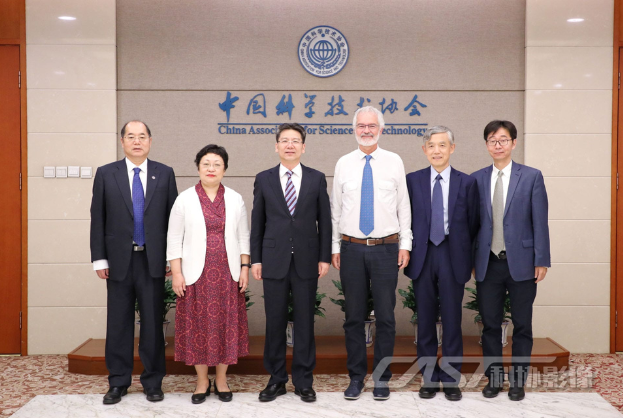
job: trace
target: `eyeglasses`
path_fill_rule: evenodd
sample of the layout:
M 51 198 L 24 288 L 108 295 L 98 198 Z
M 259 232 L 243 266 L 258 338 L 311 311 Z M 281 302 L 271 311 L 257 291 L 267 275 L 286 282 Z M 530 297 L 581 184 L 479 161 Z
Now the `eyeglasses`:
M 513 140 L 511 139 L 503 137 L 499 139 L 491 138 L 487 140 L 486 141 L 488 147 L 494 147 L 498 144 L 502 146 L 506 146 Z
M 379 125 L 375 124 L 367 124 L 369 125 L 363 124 L 357 124 L 356 127 L 359 130 L 364 130 L 367 128 L 371 131 L 373 131 L 379 128 Z
M 294 139 L 293 140 L 287 139 L 280 139 L 278 142 L 278 143 L 284 145 L 289 144 L 296 145 L 294 146 L 300 145 L 303 143 L 302 140 Z
M 129 140 L 127 141 L 134 142 L 135 140 L 139 140 L 141 142 L 146 142 L 149 138 L 148 136 L 142 135 L 138 136 L 128 135 L 130 136 L 125 136 L 124 139 Z
M 202 163 L 201 166 L 205 168 L 213 168 L 218 170 L 219 169 L 223 167 L 223 165 L 219 163 L 212 164 L 208 163 Z

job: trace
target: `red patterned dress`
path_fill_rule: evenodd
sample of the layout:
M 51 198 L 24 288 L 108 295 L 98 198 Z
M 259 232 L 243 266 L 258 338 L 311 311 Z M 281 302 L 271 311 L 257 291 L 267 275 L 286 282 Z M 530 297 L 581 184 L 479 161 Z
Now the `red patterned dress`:
M 186 287 L 185 297 L 177 298 L 175 333 L 175 361 L 183 361 L 188 365 L 200 365 L 215 366 L 219 364 L 236 364 L 238 358 L 248 355 L 249 348 L 247 315 L 244 295 L 239 292 L 238 282 L 232 280 L 224 241 L 225 213 L 224 188 L 221 183 L 214 202 L 211 202 L 200 183 L 195 186 L 201 204 L 207 231 L 207 249 L 204 269 L 199 279 L 193 284 Z

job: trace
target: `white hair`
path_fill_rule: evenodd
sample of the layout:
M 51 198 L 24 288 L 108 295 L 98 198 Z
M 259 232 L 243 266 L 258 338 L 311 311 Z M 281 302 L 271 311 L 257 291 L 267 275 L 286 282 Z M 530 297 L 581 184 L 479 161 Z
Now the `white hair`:
M 428 141 L 429 141 L 433 134 L 446 133 L 450 142 L 450 144 L 454 144 L 454 135 L 452 131 L 448 128 L 444 126 L 438 125 L 428 128 L 424 134 L 423 139 L 424 145 Z
M 353 128 L 356 132 L 357 118 L 359 113 L 375 113 L 377 117 L 379 125 L 380 125 L 379 133 L 382 132 L 383 128 L 384 128 L 385 124 L 383 116 L 383 113 L 376 108 L 372 106 L 366 106 L 357 110 L 354 115 L 353 122 Z

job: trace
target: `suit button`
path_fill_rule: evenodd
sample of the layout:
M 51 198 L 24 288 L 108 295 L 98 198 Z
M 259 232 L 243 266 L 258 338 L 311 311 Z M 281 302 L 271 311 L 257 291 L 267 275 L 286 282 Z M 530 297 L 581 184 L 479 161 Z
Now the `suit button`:
M 490 241 L 488 244 L 489 248 L 491 245 Z
M 293 241 L 293 238 L 289 238 L 290 241 Z

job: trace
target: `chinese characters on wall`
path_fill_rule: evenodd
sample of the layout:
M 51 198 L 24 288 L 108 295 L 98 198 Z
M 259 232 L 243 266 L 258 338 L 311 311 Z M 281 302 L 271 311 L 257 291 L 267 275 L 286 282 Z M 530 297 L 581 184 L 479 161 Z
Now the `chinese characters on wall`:
M 375 100 L 369 97 L 360 97 L 358 102 L 353 101 L 349 103 L 341 94 L 325 93 L 326 97 L 320 97 L 316 94 L 303 93 L 299 96 L 291 93 L 283 94 L 278 102 L 274 105 L 268 102 L 264 93 L 254 94 L 249 100 L 247 106 L 238 108 L 236 103 L 241 98 L 227 90 L 224 100 L 218 103 L 219 108 L 225 115 L 227 123 L 218 123 L 219 134 L 274 134 L 279 123 L 243 123 L 229 122 L 232 114 L 238 116 L 237 120 L 246 115 L 260 115 L 265 119 L 269 119 L 270 115 L 281 116 L 286 114 L 291 121 L 293 109 L 299 106 L 304 110 L 305 120 L 298 120 L 310 134 L 354 134 L 350 123 L 334 123 L 330 121 L 332 117 L 353 115 L 356 110 L 364 106 L 372 105 L 378 108 L 384 114 L 394 114 L 398 112 L 404 112 L 407 117 L 414 119 L 412 123 L 386 124 L 383 134 L 396 135 L 412 135 L 423 136 L 427 123 L 421 122 L 422 111 L 428 107 L 415 93 L 412 98 L 403 108 L 405 102 L 401 103 L 393 98 L 383 96 Z

